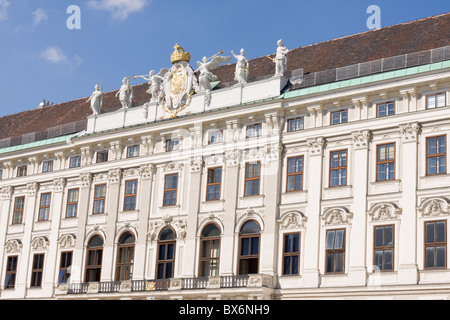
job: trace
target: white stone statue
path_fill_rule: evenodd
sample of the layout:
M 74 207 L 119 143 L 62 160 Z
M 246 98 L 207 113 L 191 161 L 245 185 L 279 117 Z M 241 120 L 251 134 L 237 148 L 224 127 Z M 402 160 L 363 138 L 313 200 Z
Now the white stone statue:
M 235 73 L 235 80 L 237 80 L 239 84 L 246 84 L 247 82 L 249 71 L 249 64 L 247 59 L 245 56 L 245 50 L 241 48 L 240 55 L 235 55 L 233 51 L 231 51 L 232 55 L 237 59 L 237 61 Z
M 217 76 L 216 76 L 211 72 L 219 67 L 223 63 L 227 63 L 231 61 L 231 57 L 227 57 L 219 56 L 223 51 L 221 52 L 211 57 L 212 58 L 203 57 L 202 62 L 198 61 L 197 63 L 198 69 L 193 72 L 195 73 L 200 72 L 199 78 L 198 82 L 199 86 L 198 92 L 206 92 L 211 90 L 211 82 L 217 80 Z
M 97 85 L 95 85 L 95 90 L 90 97 L 86 102 L 91 102 L 91 108 L 93 112 L 93 115 L 97 115 L 100 113 L 103 103 L 103 95 L 102 88 Z
M 284 45 L 281 39 L 277 42 L 278 46 L 277 51 L 274 61 L 276 66 L 275 76 L 284 76 L 284 74 L 287 69 L 287 54 L 289 51 Z
M 119 99 L 122 105 L 122 108 L 125 109 L 130 108 L 134 97 L 132 85 L 131 87 L 129 79 L 130 78 L 124 77 L 122 82 L 123 84 L 115 96 L 117 97 L 119 94 Z
M 138 78 L 142 78 L 147 81 L 148 81 L 149 87 L 149 88 L 146 92 L 151 95 L 151 99 L 150 102 L 152 103 L 157 102 L 161 102 L 161 101 L 163 97 L 163 88 L 164 76 L 169 70 L 170 69 L 162 68 L 158 74 L 159 75 L 155 75 L 155 71 L 151 70 L 148 75 L 138 76 L 133 77 L 134 79 Z

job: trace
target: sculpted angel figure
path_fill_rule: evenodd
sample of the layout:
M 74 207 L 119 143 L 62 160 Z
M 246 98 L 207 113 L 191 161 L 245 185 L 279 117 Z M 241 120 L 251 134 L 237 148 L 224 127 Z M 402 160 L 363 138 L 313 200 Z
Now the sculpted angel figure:
M 240 55 L 235 55 L 233 51 L 231 51 L 232 55 L 237 59 L 237 61 L 235 73 L 235 80 L 237 80 L 239 84 L 246 84 L 247 82 L 249 71 L 249 64 L 247 59 L 245 56 L 245 50 L 241 48 Z
M 227 57 L 219 56 L 224 51 L 222 51 L 210 58 L 203 57 L 202 62 L 198 61 L 197 63 L 198 69 L 194 73 L 200 72 L 198 81 L 199 87 L 199 92 L 207 92 L 211 90 L 211 82 L 217 80 L 217 76 L 216 76 L 210 71 L 217 69 L 222 63 L 226 63 L 231 61 L 231 57 Z
M 132 99 L 134 98 L 133 89 L 129 81 L 130 80 L 125 77 L 124 77 L 122 82 L 123 84 L 115 96 L 117 97 L 119 94 L 119 98 L 122 105 L 122 108 L 127 109 L 125 108 L 130 108 L 132 103 Z
M 164 68 L 162 69 L 161 69 L 158 75 L 156 75 L 154 70 L 151 70 L 148 75 L 138 76 L 133 77 L 134 79 L 138 78 L 142 78 L 147 81 L 148 81 L 149 87 L 149 88 L 146 92 L 151 95 L 151 99 L 150 101 L 151 103 L 156 102 L 161 102 L 163 94 L 163 83 L 165 79 L 164 76 L 168 71 L 169 70 Z
M 90 97 L 86 102 L 89 102 L 90 100 L 91 104 L 90 105 L 93 112 L 93 115 L 98 115 L 100 112 L 102 107 L 103 101 L 103 95 L 102 88 L 98 88 L 100 87 L 97 85 L 95 85 L 95 90 Z
M 278 46 L 277 51 L 274 61 L 276 66 L 276 70 L 275 75 L 278 76 L 284 76 L 284 74 L 287 69 L 287 54 L 289 50 L 285 47 L 281 39 L 277 42 Z

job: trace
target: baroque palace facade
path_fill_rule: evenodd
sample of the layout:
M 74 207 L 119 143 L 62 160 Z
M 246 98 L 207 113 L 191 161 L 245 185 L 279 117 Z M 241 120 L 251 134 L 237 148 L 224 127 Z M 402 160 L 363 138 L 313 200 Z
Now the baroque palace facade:
M 2 299 L 297 299 L 450 298 L 449 244 L 450 184 L 448 147 L 450 134 L 449 92 L 450 88 L 450 13 L 287 51 L 279 40 L 277 54 L 248 61 L 243 50 L 230 65 L 231 57 L 217 55 L 199 62 L 196 72 L 189 65 L 190 55 L 177 45 L 171 57 L 172 67 L 142 77 L 151 83 L 131 87 L 126 77 L 120 90 L 103 94 L 98 86 L 88 102 L 86 98 L 57 105 L 42 104 L 38 109 L 1 118 L 0 163 L 0 282 Z

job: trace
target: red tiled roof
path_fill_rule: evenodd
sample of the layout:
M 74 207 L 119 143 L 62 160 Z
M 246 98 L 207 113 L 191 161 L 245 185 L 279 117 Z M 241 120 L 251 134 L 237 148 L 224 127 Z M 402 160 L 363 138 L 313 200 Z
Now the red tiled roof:
M 303 68 L 305 73 L 310 73 L 332 69 L 393 56 L 423 51 L 450 45 L 450 12 L 439 15 L 353 35 L 311 45 L 290 50 L 288 54 L 288 71 Z M 83 120 L 92 113 L 86 97 L 81 99 L 6 116 L 0 118 L 0 139 L 21 135 L 72 122 Z M 249 82 L 263 76 L 274 74 L 274 64 L 266 56 L 250 60 Z M 221 67 L 214 72 L 222 83 L 234 81 L 235 64 L 228 64 Z M 105 93 L 102 112 L 114 110 L 121 107 L 119 100 L 115 97 L 116 91 Z M 146 92 L 148 88 L 147 84 L 134 85 L 135 105 L 149 100 L 150 96 Z

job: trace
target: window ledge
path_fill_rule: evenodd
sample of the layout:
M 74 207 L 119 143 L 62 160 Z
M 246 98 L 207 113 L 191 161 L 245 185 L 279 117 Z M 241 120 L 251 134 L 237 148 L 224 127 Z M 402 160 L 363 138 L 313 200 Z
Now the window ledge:
M 256 199 L 264 199 L 265 196 L 263 195 L 256 195 L 252 196 L 249 196 L 239 197 L 239 200 L 243 201 L 247 200 Z
M 182 205 L 176 204 L 178 205 L 162 206 L 158 207 L 158 209 L 163 210 L 165 210 L 177 208 L 177 209 L 182 207 L 180 206 Z
M 353 189 L 353 186 L 351 185 L 347 185 L 343 186 L 341 186 L 329 187 L 323 189 L 327 191 L 338 190 Z
M 446 173 L 442 174 L 430 175 L 422 176 L 421 175 L 420 180 L 429 180 L 438 179 L 442 179 L 442 177 L 450 177 L 450 174 Z
M 219 200 L 214 200 L 202 201 L 201 204 L 208 205 L 206 204 L 211 204 L 224 203 L 225 201 L 225 199 L 217 199 Z
M 394 180 L 390 180 L 376 181 L 370 182 L 371 185 L 375 185 L 388 184 L 396 184 L 401 183 L 401 180 L 400 179 L 396 179 Z
M 119 214 L 127 214 L 138 213 L 141 211 L 138 209 L 134 209 L 136 210 L 119 211 Z M 92 215 L 95 216 L 107 216 L 107 213 L 103 214 Z

